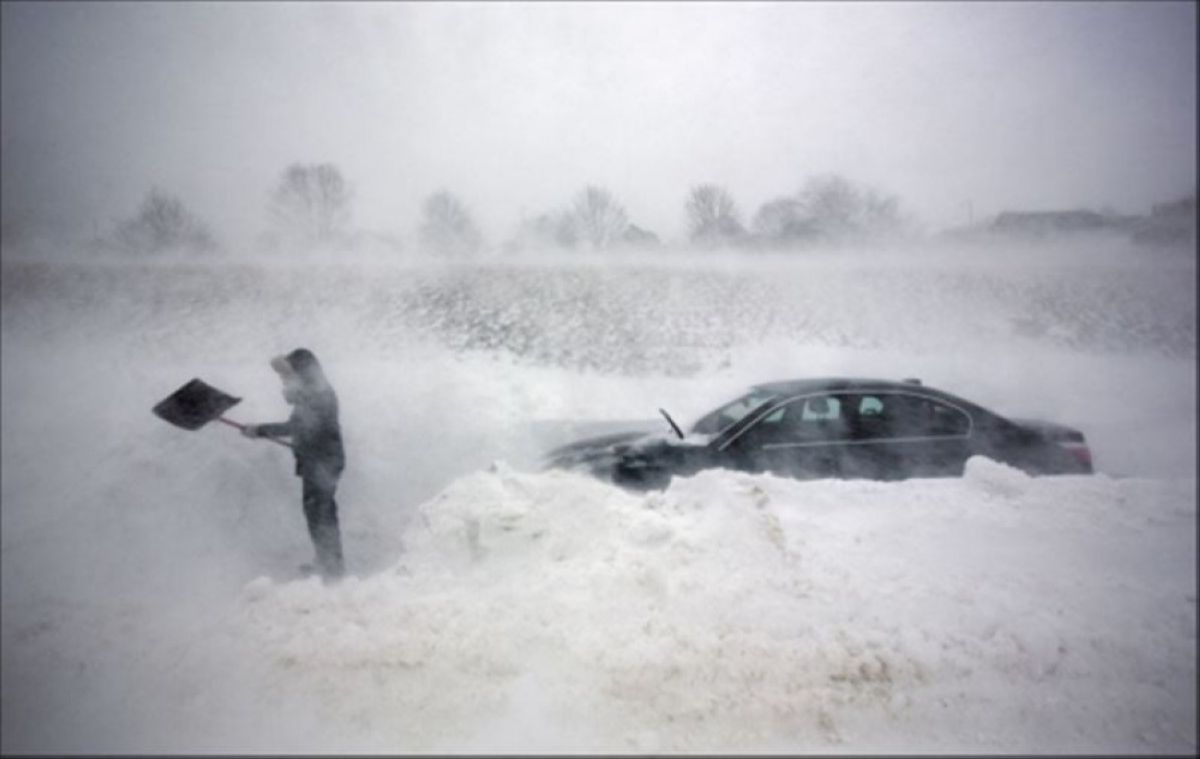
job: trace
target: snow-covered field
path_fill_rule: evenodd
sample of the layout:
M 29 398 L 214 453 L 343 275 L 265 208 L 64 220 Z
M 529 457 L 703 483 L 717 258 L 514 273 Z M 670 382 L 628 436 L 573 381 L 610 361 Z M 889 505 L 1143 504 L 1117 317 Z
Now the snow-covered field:
M 7 253 L 2 272 L 2 525 L 2 746 L 3 752 L 773 752 L 1196 753 L 1196 259 L 1100 245 L 1014 250 L 850 251 L 802 256 L 667 255 L 605 262 L 551 256 L 445 265 L 424 261 L 26 261 Z M 660 405 L 689 420 L 757 381 L 826 374 L 915 377 L 1013 416 L 1046 418 L 1082 428 L 1091 443 L 1098 475 L 1035 479 L 980 458 L 957 480 L 803 482 L 715 471 L 676 481 L 664 492 L 634 495 L 572 473 L 535 471 L 536 454 L 580 422 L 653 421 Z M 267 359 L 301 344 L 315 350 L 340 395 L 349 466 L 338 494 L 350 578 L 335 587 L 294 576 L 311 554 L 288 452 L 215 424 L 189 434 L 154 418 L 149 407 L 195 375 L 245 399 L 227 415 L 242 422 L 278 421 L 288 413 Z

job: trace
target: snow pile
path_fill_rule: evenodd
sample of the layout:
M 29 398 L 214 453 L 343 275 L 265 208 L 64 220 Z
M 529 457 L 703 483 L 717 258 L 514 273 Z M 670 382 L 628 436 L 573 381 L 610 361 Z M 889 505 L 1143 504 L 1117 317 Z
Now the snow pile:
M 531 689 L 540 704 L 535 732 L 505 728 L 508 736 L 544 749 L 637 748 L 639 738 L 626 736 L 627 709 L 648 710 L 646 731 L 663 719 L 697 719 L 708 713 L 713 698 L 734 703 L 747 695 L 748 683 L 729 683 L 729 693 L 697 694 L 690 683 L 691 670 L 722 645 L 736 670 L 760 667 L 766 640 L 749 653 L 735 644 L 750 620 L 763 620 L 795 594 L 794 555 L 785 550 L 782 527 L 761 502 L 747 510 L 742 497 L 716 501 L 684 492 L 635 496 L 590 479 L 566 473 L 524 474 L 499 465 L 459 480 L 420 509 L 419 527 L 412 528 L 405 557 L 393 571 L 332 592 L 314 583 L 276 585 L 262 578 L 244 590 L 250 629 L 263 635 L 264 649 L 321 671 L 361 668 L 391 673 L 380 694 L 384 704 L 403 693 L 396 715 L 433 712 L 442 716 L 431 725 L 402 724 L 411 732 L 401 743 L 427 749 L 488 749 L 496 735 L 474 723 L 487 714 L 506 725 L 508 711 L 531 706 L 513 703 L 512 687 Z M 299 615 L 305 620 L 302 627 L 279 622 Z
M 665 492 L 635 495 L 568 473 L 524 474 L 500 465 L 461 479 L 423 507 L 404 559 L 392 571 L 329 589 L 316 582 L 253 581 L 243 590 L 239 625 L 259 656 L 314 699 L 308 707 L 375 750 L 656 752 L 888 750 L 893 751 L 1187 751 L 1195 740 L 1195 503 L 1194 482 L 1111 481 L 1107 477 L 1034 479 L 986 459 L 973 459 L 963 480 L 880 483 L 828 481 L 809 483 L 716 471 L 677 481 Z

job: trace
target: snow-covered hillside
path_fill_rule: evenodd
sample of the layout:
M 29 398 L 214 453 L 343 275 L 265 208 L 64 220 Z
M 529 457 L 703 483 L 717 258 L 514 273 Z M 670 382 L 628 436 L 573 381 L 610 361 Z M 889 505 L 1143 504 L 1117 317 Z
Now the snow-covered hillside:
M 417 751 L 1195 752 L 1196 746 L 1196 294 L 1194 261 L 1110 248 L 817 254 L 803 258 L 680 255 L 612 262 L 551 257 L 448 266 L 418 261 L 4 262 L 2 275 L 2 739 L 4 752 Z M 716 471 L 676 481 L 666 492 L 634 495 L 571 473 L 535 471 L 537 454 L 580 422 L 652 421 L 659 406 L 691 419 L 755 381 L 827 374 L 915 377 L 1013 416 L 1046 418 L 1080 427 L 1091 440 L 1098 476 L 1031 479 L 985 459 L 973 459 L 964 479 L 891 483 L 786 480 Z M 336 587 L 294 577 L 310 551 L 288 452 L 217 425 L 186 433 L 150 415 L 152 404 L 195 375 L 245 399 L 227 415 L 244 422 L 276 421 L 288 413 L 267 359 L 302 344 L 318 353 L 339 393 L 350 464 L 338 493 L 350 578 Z

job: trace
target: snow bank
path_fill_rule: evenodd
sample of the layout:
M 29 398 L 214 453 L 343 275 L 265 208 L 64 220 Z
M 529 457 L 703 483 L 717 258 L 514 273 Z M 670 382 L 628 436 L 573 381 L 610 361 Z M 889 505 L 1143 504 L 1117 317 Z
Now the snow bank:
M 234 618 L 253 656 L 310 698 L 308 706 L 333 734 L 346 732 L 373 750 L 658 752 L 767 751 L 1175 752 L 1195 749 L 1195 483 L 1075 477 L 1034 479 L 985 459 L 974 459 L 962 480 L 890 483 L 794 481 L 713 471 L 675 482 L 666 492 L 635 495 L 568 473 L 526 474 L 499 465 L 461 479 L 423 506 L 404 559 L 389 571 L 336 586 L 258 579 L 245 586 Z

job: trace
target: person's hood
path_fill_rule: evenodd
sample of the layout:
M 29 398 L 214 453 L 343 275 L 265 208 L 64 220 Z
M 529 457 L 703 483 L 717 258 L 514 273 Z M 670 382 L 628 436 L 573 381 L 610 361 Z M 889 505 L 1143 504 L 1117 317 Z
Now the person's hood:
M 292 382 L 312 387 L 324 385 L 324 376 L 319 363 L 311 351 L 303 348 L 298 348 L 285 355 L 278 355 L 271 359 L 270 365 L 280 376 L 285 383 Z
M 270 365 L 280 376 L 283 380 L 294 379 L 298 379 L 298 375 L 286 356 L 282 354 L 271 358 Z

